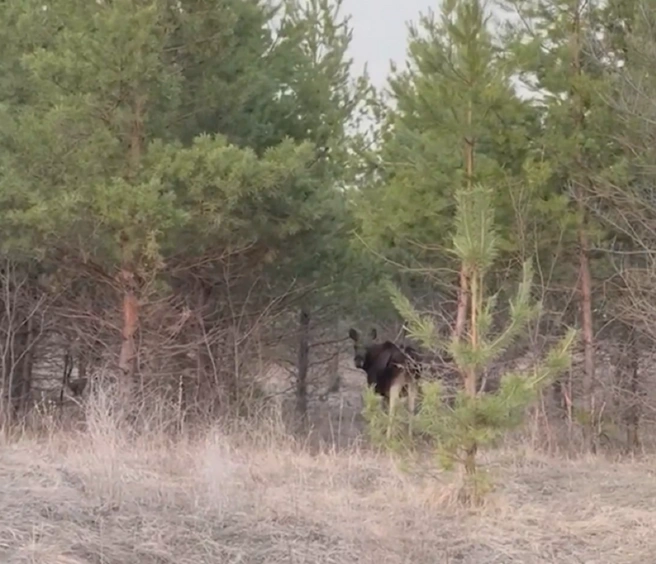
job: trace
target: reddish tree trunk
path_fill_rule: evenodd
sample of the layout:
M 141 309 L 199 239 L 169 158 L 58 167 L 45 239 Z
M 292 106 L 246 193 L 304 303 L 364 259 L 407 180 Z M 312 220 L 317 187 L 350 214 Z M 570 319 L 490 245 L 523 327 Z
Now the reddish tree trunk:
M 460 268 L 458 298 L 456 321 L 453 334 L 456 340 L 460 340 L 464 334 L 466 323 L 468 307 L 468 289 L 469 285 L 468 274 L 466 270 L 466 265 L 462 264 Z M 465 175 L 467 186 L 471 191 L 473 186 L 474 176 L 474 156 L 476 141 L 474 137 L 469 135 L 469 130 L 464 139 L 464 153 Z M 473 124 L 473 113 L 472 104 L 470 100 L 467 116 L 467 128 L 470 130 Z
M 122 341 L 119 359 L 119 368 L 121 372 L 122 387 L 124 391 L 129 392 L 134 378 L 136 356 L 135 337 L 139 321 L 139 305 L 133 287 L 133 275 L 128 271 L 122 269 L 121 274 L 124 290 L 123 290 L 122 313 L 123 320 L 122 333 Z
M 123 232 L 123 254 L 120 280 L 123 293 L 122 306 L 123 325 L 122 330 L 122 341 L 119 358 L 119 367 L 121 374 L 121 388 L 124 393 L 130 393 L 134 377 L 136 357 L 135 335 L 139 324 L 139 305 L 136 294 L 136 283 L 133 265 L 133 249 L 129 249 L 131 242 L 127 234 Z M 146 98 L 138 93 L 134 98 L 132 105 L 133 114 L 129 139 L 127 179 L 132 180 L 137 176 L 143 151 L 144 133 L 143 128 Z
M 594 427 L 595 421 L 594 389 L 595 377 L 595 359 L 592 302 L 592 286 L 589 259 L 589 243 L 587 233 L 587 216 L 585 204 L 586 190 L 589 190 L 591 182 L 587 169 L 584 156 L 579 148 L 575 156 L 576 173 L 580 177 L 574 180 L 575 197 L 577 201 L 580 224 L 578 232 L 579 246 L 579 287 L 582 333 L 584 349 L 584 363 L 583 390 L 586 421 L 583 427 L 585 447 L 590 451 L 595 451 Z M 583 73 L 581 61 L 581 4 L 577 2 L 574 9 L 570 46 L 572 58 L 572 79 L 578 79 Z M 573 82 L 570 92 L 573 103 L 573 117 L 578 131 L 582 132 L 585 125 L 585 102 Z

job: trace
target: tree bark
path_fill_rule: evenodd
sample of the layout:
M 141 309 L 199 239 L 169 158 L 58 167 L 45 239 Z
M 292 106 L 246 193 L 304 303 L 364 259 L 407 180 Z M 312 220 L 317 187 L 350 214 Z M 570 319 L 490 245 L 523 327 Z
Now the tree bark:
M 139 320 L 139 305 L 135 294 L 134 285 L 134 275 L 129 271 L 125 269 L 121 271 L 121 279 L 123 287 L 122 314 L 123 319 L 122 332 L 122 341 L 119 358 L 120 381 L 119 384 L 122 393 L 128 397 L 131 395 L 136 363 L 136 358 L 135 335 L 138 328 Z
M 14 414 L 25 413 L 32 388 L 33 350 L 33 320 L 31 314 L 27 314 L 31 317 L 24 321 L 24 326 L 18 331 L 14 340 L 13 379 L 12 394 L 14 406 Z
M 296 404 L 300 425 L 303 430 L 307 430 L 308 418 L 307 379 L 309 368 L 309 343 L 310 313 L 304 308 L 302 308 L 299 317 L 299 335 L 298 350 L 297 373 Z
M 134 249 L 130 247 L 133 243 L 127 233 L 122 232 L 122 258 L 119 278 L 123 293 L 122 300 L 122 340 L 118 363 L 120 374 L 119 387 L 124 399 L 131 397 L 134 378 L 136 357 L 135 336 L 139 323 L 139 305 L 136 293 L 136 282 L 134 266 Z M 144 140 L 144 120 L 146 100 L 145 96 L 136 93 L 132 102 L 132 119 L 129 133 L 127 158 L 128 164 L 126 178 L 131 182 L 137 177 L 140 166 Z
M 615 395 L 616 405 L 621 413 L 626 429 L 626 448 L 628 452 L 635 452 L 641 447 L 639 428 L 641 416 L 641 392 L 639 366 L 639 356 L 638 337 L 635 329 L 622 323 L 621 328 L 616 338 L 620 344 L 615 364 L 616 381 L 617 391 Z
M 587 213 L 585 205 L 586 190 L 591 186 L 585 160 L 579 148 L 574 160 L 576 164 L 576 173 L 572 175 L 579 216 L 578 236 L 579 242 L 579 290 L 582 333 L 584 349 L 584 372 L 582 384 L 586 414 L 583 429 L 585 450 L 595 451 L 596 447 L 594 434 L 595 416 L 594 391 L 595 379 L 595 359 L 592 302 L 592 284 L 590 272 L 589 247 L 587 232 Z M 572 79 L 579 79 L 583 72 L 581 62 L 581 5 L 578 1 L 573 8 L 572 27 L 570 42 L 572 61 Z M 581 94 L 572 83 L 570 90 L 576 127 L 579 133 L 583 132 L 585 123 L 585 104 Z
M 460 340 L 464 333 L 466 322 L 468 306 L 468 279 L 464 264 L 462 265 L 459 276 L 458 300 L 456 321 L 453 334 L 456 340 Z
M 477 318 L 479 310 L 482 306 L 480 298 L 480 286 L 482 282 L 481 278 L 477 272 L 473 272 L 470 281 L 470 305 L 471 309 L 470 330 L 470 342 L 473 350 L 477 351 L 479 346 L 477 328 L 478 319 Z M 466 371 L 464 385 L 467 395 L 473 398 L 477 396 L 477 388 L 478 376 L 475 370 L 470 368 Z
M 469 280 L 465 265 L 463 264 L 460 269 L 459 278 L 458 301 L 456 319 L 453 335 L 456 340 L 460 340 L 464 334 L 466 323 L 469 298 L 468 293 Z M 470 99 L 467 115 L 467 133 L 464 139 L 464 158 L 466 182 L 469 189 L 473 188 L 474 176 L 474 157 L 476 141 L 471 132 L 473 124 L 473 109 L 471 100 Z
M 340 357 L 339 352 L 336 352 L 332 362 L 331 372 L 332 372 L 330 383 L 327 389 L 328 394 L 335 393 L 339 392 L 341 385 L 340 361 Z
M 594 392 L 595 376 L 595 358 L 592 305 L 592 298 L 591 279 L 588 254 L 588 242 L 584 224 L 579 231 L 580 257 L 580 296 L 582 323 L 582 335 L 584 347 L 584 370 L 583 385 L 584 403 L 587 413 L 584 428 L 584 439 L 586 450 L 595 451 L 596 447 L 594 434 L 595 412 Z
M 626 412 L 627 436 L 627 447 L 630 452 L 636 452 L 640 449 L 641 445 L 639 429 L 641 416 L 641 391 L 639 373 L 639 353 L 635 337 L 629 342 L 630 368 L 630 377 L 628 381 L 628 388 L 629 402 Z

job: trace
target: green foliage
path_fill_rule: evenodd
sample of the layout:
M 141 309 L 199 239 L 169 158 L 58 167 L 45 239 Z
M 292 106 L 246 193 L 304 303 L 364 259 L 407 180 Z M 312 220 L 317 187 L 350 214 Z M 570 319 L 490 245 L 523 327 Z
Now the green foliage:
M 431 348 L 439 347 L 443 350 L 447 349 L 449 345 L 441 339 L 436 327 L 431 317 L 427 315 L 420 315 L 412 305 L 410 299 L 406 296 L 393 284 L 389 282 L 385 285 L 389 293 L 390 299 L 402 318 L 407 321 L 406 328 L 409 337 L 421 343 L 425 346 Z
M 360 235 L 368 251 L 390 263 L 386 275 L 408 295 L 425 296 L 418 305 L 422 309 L 434 309 L 436 303 L 454 301 L 459 259 L 452 246 L 457 190 L 464 185 L 482 183 L 491 188 L 492 211 L 497 228 L 495 234 L 499 275 L 487 280 L 501 290 L 504 276 L 535 251 L 533 242 L 543 243 L 533 226 L 542 221 L 551 228 L 554 219 L 534 212 L 544 199 L 536 180 L 531 184 L 524 177 L 538 178 L 538 165 L 527 159 L 533 149 L 530 140 L 539 133 L 539 113 L 514 93 L 511 68 L 493 36 L 488 7 L 476 0 L 460 0 L 443 6 L 440 13 L 423 15 L 410 31 L 407 66 L 393 70 L 388 83 L 394 100 L 381 117 L 378 145 L 362 159 L 371 165 L 353 202 Z M 471 150 L 473 158 L 473 175 L 469 178 L 467 152 Z
M 595 196 L 597 180 L 606 168 L 613 165 L 619 156 L 617 137 L 617 116 L 608 105 L 615 55 L 605 50 L 614 44 L 613 35 L 602 31 L 608 17 L 604 12 L 612 9 L 613 2 L 605 8 L 595 2 L 585 8 L 568 0 L 507 0 L 502 3 L 519 14 L 522 20 L 530 25 L 507 23 L 505 27 L 504 48 L 509 66 L 514 69 L 524 87 L 541 93 L 540 111 L 543 125 L 533 138 L 529 159 L 532 167 L 538 166 L 543 170 L 535 184 L 539 198 L 533 208 L 539 219 L 542 252 L 541 261 L 545 268 L 550 267 L 549 250 L 554 241 L 564 245 L 574 241 L 581 224 L 580 212 L 571 204 L 575 193 L 585 189 L 587 199 Z M 589 239 L 600 245 L 609 234 L 593 215 L 586 217 L 585 226 Z M 577 260 L 559 261 L 560 277 L 578 277 Z M 561 271 L 570 265 L 569 273 Z M 623 4 L 623 8 L 629 9 L 630 3 Z
M 185 258 L 249 246 L 268 258 L 265 265 L 278 293 L 292 284 L 318 289 L 332 296 L 340 283 L 345 296 L 348 271 L 365 286 L 368 272 L 358 276 L 360 258 L 349 240 L 353 222 L 339 189 L 347 179 L 349 163 L 349 126 L 357 121 L 357 110 L 368 90 L 366 79 L 353 79 L 346 53 L 351 35 L 347 21 L 339 18 L 339 5 L 323 0 L 302 3 L 290 0 L 273 9 L 260 2 L 227 1 L 223 2 L 183 1 L 177 10 L 169 1 L 81 2 L 77 0 L 58 0 L 47 5 L 31 2 L 0 6 L 3 21 L 19 27 L 20 33 L 2 26 L 7 56 L 2 64 L 13 75 L 0 81 L 0 161 L 3 244 L 5 251 L 45 255 L 59 253 L 90 259 L 109 273 L 120 264 L 130 264 L 133 271 L 157 271 L 184 249 Z
M 59 271 L 72 281 L 93 268 L 111 277 L 125 265 L 164 293 L 183 266 L 202 264 L 210 287 L 224 278 L 222 258 L 240 255 L 243 288 L 269 302 L 295 288 L 304 308 L 330 322 L 350 316 L 380 320 L 398 312 L 407 323 L 409 336 L 433 351 L 449 351 L 466 377 L 477 377 L 515 343 L 541 310 L 531 293 L 534 269 L 569 291 L 578 278 L 577 230 L 583 225 L 594 245 L 620 230 L 636 238 L 636 216 L 645 224 L 638 247 L 649 248 L 653 151 L 649 90 L 654 83 L 651 12 L 633 1 L 581 7 L 565 0 L 508 0 L 524 18 L 521 26 L 509 26 L 501 44 L 494 36 L 485 4 L 478 0 L 447 0 L 437 15 L 424 15 L 410 31 L 407 68 L 394 69 L 389 81 L 393 106 L 380 107 L 365 76 L 355 78 L 348 52 L 352 33 L 338 1 L 151 0 L 143 1 L 24 0 L 0 3 L 0 250 L 4 256 L 28 257 L 53 272 L 63 257 L 80 266 L 79 272 Z M 455 462 L 470 445 L 490 444 L 519 423 L 526 403 L 565 365 L 571 333 L 533 373 L 506 375 L 496 395 L 458 395 L 453 411 L 443 406 L 438 385 L 428 384 L 418 419 L 444 459 Z M 451 342 L 431 315 L 421 313 L 452 297 L 456 273 L 462 266 L 469 277 L 474 309 L 469 318 L 469 339 Z M 606 224 L 582 223 L 579 210 L 572 207 L 571 188 L 583 186 Z M 365 110 L 378 115 L 375 143 L 367 149 L 359 132 Z M 544 91 L 541 101 L 522 101 L 513 90 L 515 77 Z M 573 50 L 572 22 L 579 21 L 584 49 Z M 371 404 L 367 414 L 372 430 L 379 422 Z M 505 307 L 509 279 L 518 286 Z M 634 83 L 643 85 L 643 92 L 627 92 Z
M 489 16 L 478 0 L 467 0 L 444 5 L 441 17 L 421 16 L 419 25 L 411 29 L 408 51 L 408 69 L 394 73 L 390 79 L 395 107 L 389 111 L 382 126 L 382 142 L 376 160 L 377 166 L 369 184 L 363 192 L 361 220 L 365 237 L 385 254 L 406 264 L 444 265 L 444 249 L 450 247 L 449 238 L 452 226 L 456 189 L 466 182 L 464 155 L 467 144 L 473 146 L 475 167 L 474 179 L 501 188 L 494 192 L 497 213 L 511 214 L 511 201 L 507 199 L 508 176 L 520 172 L 530 115 L 527 107 L 514 96 L 511 85 L 488 27 Z M 503 229 L 498 236 L 508 236 Z
M 124 303 L 121 293 L 133 293 L 138 301 L 135 326 L 155 341 L 148 312 L 155 299 L 169 315 L 179 303 L 194 308 L 202 335 L 180 339 L 215 339 L 232 322 L 245 348 L 251 326 L 272 327 L 289 335 L 299 307 L 309 313 L 313 324 L 332 325 L 346 314 L 370 305 L 368 288 L 378 282 L 380 267 L 353 242 L 354 218 L 343 191 L 353 180 L 353 132 L 369 89 L 366 77 L 355 77 L 347 52 L 352 37 L 347 18 L 340 16 L 340 2 L 325 0 L 269 2 L 265 0 L 102 1 L 56 0 L 45 4 L 29 1 L 0 5 L 0 39 L 3 43 L 3 59 L 0 63 L 0 252 L 38 262 L 75 301 L 74 288 L 81 285 L 107 291 L 105 312 L 113 318 Z M 217 354 L 210 345 L 199 356 Z M 120 331 L 115 318 L 104 324 Z M 95 296 L 78 306 L 87 310 Z
M 479 271 L 484 273 L 492 266 L 498 255 L 498 239 L 494 224 L 494 209 L 492 201 L 492 191 L 477 183 L 471 190 L 458 190 L 455 196 L 457 213 L 455 217 L 455 233 L 453 239 L 453 249 L 458 259 L 465 267 L 468 272 Z

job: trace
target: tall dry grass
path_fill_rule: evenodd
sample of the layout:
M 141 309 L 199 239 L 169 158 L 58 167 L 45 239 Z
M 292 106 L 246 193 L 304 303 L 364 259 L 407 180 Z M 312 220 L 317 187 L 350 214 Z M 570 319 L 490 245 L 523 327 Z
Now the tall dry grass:
M 84 430 L 67 430 L 53 424 L 40 433 L 24 431 L 20 436 L 6 436 L 0 447 L 0 563 L 60 564 L 203 563 L 473 563 L 648 563 L 656 560 L 656 515 L 652 500 L 656 498 L 656 482 L 650 461 L 614 463 L 597 459 L 570 461 L 549 459 L 533 453 L 506 450 L 486 454 L 485 459 L 498 486 L 482 509 L 467 512 L 452 502 L 455 482 L 426 459 L 408 470 L 390 456 L 374 453 L 362 445 L 339 451 L 314 451 L 289 437 L 274 415 L 255 423 L 209 425 L 172 436 L 161 431 L 165 424 L 155 416 L 135 435 L 105 395 L 87 401 Z

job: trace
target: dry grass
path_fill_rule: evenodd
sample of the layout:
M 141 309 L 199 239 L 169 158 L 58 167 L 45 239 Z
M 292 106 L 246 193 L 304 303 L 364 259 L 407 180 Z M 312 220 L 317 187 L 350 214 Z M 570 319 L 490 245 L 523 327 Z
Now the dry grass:
M 25 437 L 0 445 L 0 561 L 4 563 L 95 564 L 202 563 L 460 563 L 643 563 L 653 561 L 656 545 L 655 479 L 649 463 L 613 463 L 599 459 L 571 462 L 509 452 L 496 453 L 487 459 L 499 487 L 489 496 L 486 506 L 476 511 L 466 511 L 451 503 L 453 487 L 450 476 L 434 471 L 403 472 L 390 458 L 355 448 L 338 453 L 313 454 L 273 432 L 258 436 L 210 431 L 199 437 L 174 442 L 151 436 L 129 441 L 108 418 L 96 414 L 86 434 L 55 432 L 44 438 Z

